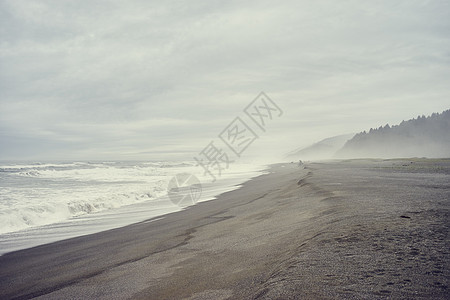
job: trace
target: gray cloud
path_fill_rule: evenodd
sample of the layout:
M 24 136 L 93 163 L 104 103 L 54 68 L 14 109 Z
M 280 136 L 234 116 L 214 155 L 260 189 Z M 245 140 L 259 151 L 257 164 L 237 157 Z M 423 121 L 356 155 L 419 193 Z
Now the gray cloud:
M 244 3 L 235 1 L 75 1 L 1 1 L 0 7 L 0 159 L 53 159 L 152 158 L 192 156 L 212 139 L 263 89 L 285 110 L 284 117 L 277 122 L 252 152 L 282 153 L 331 135 L 357 131 L 447 109 L 448 103 L 450 8 L 446 1 L 308 1 L 249 1 Z M 276 140 L 277 149 L 269 150 Z

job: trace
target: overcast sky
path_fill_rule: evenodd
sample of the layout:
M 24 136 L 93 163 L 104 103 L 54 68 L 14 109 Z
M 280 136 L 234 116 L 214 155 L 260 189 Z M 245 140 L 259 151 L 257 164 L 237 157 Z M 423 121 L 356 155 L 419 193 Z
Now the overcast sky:
M 330 136 L 360 131 L 388 123 L 392 125 L 419 115 L 450 109 L 450 2 L 446 0 L 368 1 L 298 1 L 64 1 L 0 0 L 0 160 L 11 159 L 43 160 L 146 159 L 152 160 L 190 158 L 198 153 L 213 139 L 221 147 L 217 135 L 263 90 L 283 111 L 283 115 L 273 120 L 248 149 L 247 156 L 269 155 L 273 157 Z

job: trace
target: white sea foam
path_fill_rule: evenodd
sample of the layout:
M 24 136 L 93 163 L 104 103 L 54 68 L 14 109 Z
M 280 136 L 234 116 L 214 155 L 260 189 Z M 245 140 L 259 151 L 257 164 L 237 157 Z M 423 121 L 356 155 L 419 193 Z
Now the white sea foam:
M 90 164 L 84 163 L 75 163 L 71 164 L 55 164 L 7 165 L 0 166 L 2 185 L 0 191 L 0 233 L 11 232 L 35 226 L 50 224 L 85 214 L 89 214 L 150 200 L 165 195 L 168 179 L 180 170 L 174 164 L 166 163 L 129 164 L 99 163 Z M 184 169 L 192 168 L 193 164 L 185 163 Z M 162 169 L 163 165 L 168 167 Z
M 0 254 L 5 252 L 56 240 L 118 227 L 180 210 L 166 197 L 168 181 L 177 173 L 191 173 L 200 178 L 204 188 L 202 201 L 213 199 L 215 195 L 236 188 L 236 185 L 253 176 L 260 174 L 263 167 L 259 165 L 234 163 L 229 169 L 224 171 L 215 183 L 211 183 L 211 179 L 202 168 L 191 162 L 148 162 L 140 163 L 106 162 L 96 163 L 74 162 L 76 163 L 18 164 L 0 164 Z

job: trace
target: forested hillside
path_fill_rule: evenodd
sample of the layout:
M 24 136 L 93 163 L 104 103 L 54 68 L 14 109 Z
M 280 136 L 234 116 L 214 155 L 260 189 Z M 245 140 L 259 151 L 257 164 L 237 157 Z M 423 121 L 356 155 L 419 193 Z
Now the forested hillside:
M 365 131 L 357 134 L 344 145 L 343 148 L 336 153 L 336 157 L 410 157 L 414 156 L 423 157 L 450 157 L 450 109 L 440 113 L 434 113 L 430 116 L 426 117 L 422 115 L 394 126 L 386 125 L 375 129 L 371 128 L 368 132 Z

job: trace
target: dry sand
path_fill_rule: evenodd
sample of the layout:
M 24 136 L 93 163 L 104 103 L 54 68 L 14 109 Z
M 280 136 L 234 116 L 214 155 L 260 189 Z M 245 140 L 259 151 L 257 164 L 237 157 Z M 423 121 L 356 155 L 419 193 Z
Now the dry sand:
M 15 252 L 0 257 L 0 299 L 25 299 L 36 297 L 43 299 L 286 299 L 373 299 L 384 298 L 407 299 L 449 299 L 448 287 L 450 274 L 449 259 L 450 160 L 354 160 L 340 162 L 314 163 L 299 167 L 295 164 L 281 164 L 273 166 L 270 174 L 260 176 L 244 184 L 241 189 L 223 194 L 216 200 L 203 203 L 153 222 L 144 222 L 117 229 Z

